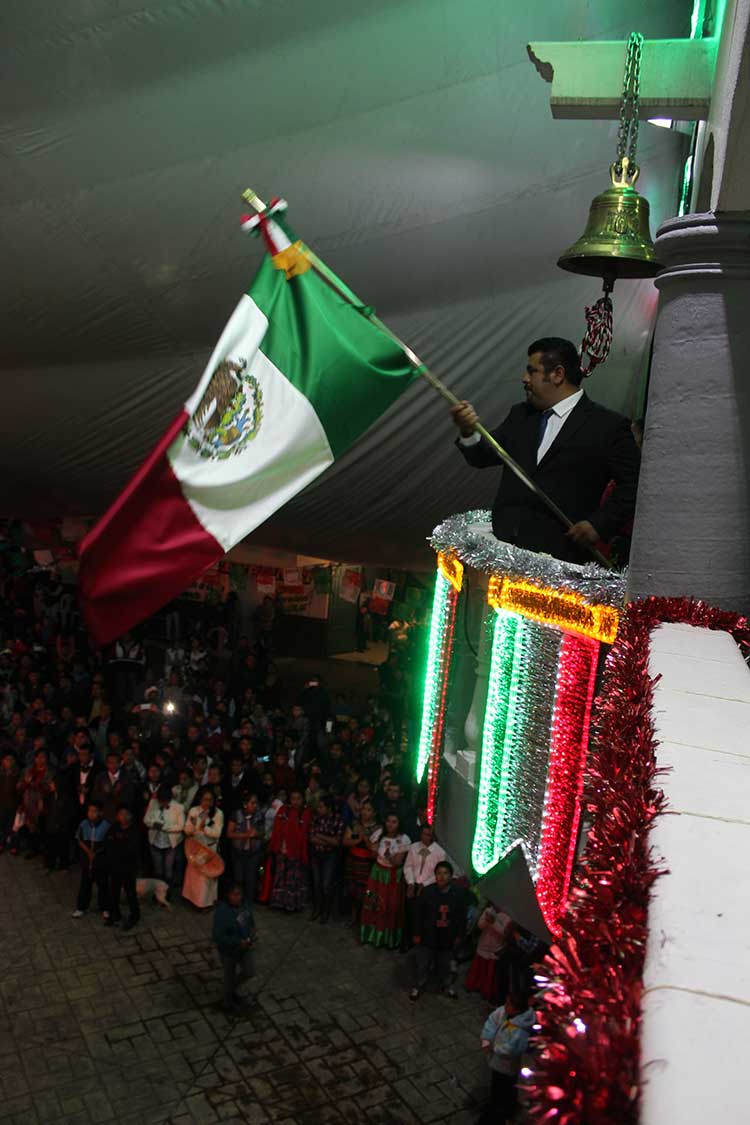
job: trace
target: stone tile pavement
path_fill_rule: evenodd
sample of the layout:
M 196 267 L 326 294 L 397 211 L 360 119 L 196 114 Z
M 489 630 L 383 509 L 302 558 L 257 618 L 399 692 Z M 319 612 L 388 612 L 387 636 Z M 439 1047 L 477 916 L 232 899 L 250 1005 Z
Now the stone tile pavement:
M 407 998 L 412 958 L 357 945 L 340 922 L 322 926 L 260 908 L 256 911 L 259 934 L 254 1000 L 241 1019 L 228 1021 L 219 1009 L 220 972 L 209 938 L 211 919 L 180 903 L 169 913 L 146 901 L 140 926 L 127 934 L 106 928 L 96 914 L 72 921 L 78 871 L 45 875 L 39 862 L 0 856 L 0 1122 L 22 1125 L 61 1123 L 68 1125 L 190 1125 L 214 1122 L 291 1125 L 325 1125 L 347 1121 L 370 1125 L 473 1124 L 489 1080 L 477 1040 L 486 1009 L 480 998 L 462 995 L 457 1002 L 427 993 L 414 1005 Z

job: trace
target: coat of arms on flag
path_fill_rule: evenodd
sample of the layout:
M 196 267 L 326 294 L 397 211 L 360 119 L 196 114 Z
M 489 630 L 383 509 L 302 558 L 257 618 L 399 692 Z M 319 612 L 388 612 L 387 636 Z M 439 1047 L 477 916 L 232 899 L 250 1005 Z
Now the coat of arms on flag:
M 188 422 L 186 430 L 188 445 L 206 459 L 224 459 L 240 452 L 258 433 L 263 418 L 263 395 L 257 379 L 247 371 L 247 360 L 239 357 L 236 361 L 227 357 L 219 363 L 193 416 Z
M 281 214 L 286 205 L 278 199 L 251 219 L 243 219 L 243 230 L 260 230 L 269 249 L 251 286 L 233 312 L 194 391 L 144 465 L 81 544 L 80 586 L 82 606 L 90 631 L 100 645 L 112 640 L 183 591 L 195 578 L 323 472 L 376 421 L 418 375 L 414 363 L 385 327 L 373 321 L 371 311 L 288 231 Z

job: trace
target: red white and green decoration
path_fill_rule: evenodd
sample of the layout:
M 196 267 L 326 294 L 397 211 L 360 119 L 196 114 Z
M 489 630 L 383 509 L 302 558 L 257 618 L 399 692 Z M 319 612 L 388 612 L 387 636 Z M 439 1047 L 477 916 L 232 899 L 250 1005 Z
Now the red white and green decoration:
M 491 617 L 491 661 L 478 776 L 476 817 L 472 853 L 472 868 L 481 878 L 518 845 L 523 851 L 545 924 L 555 934 L 565 907 L 575 850 L 595 680 L 602 646 L 614 640 L 623 593 L 622 579 L 593 568 L 571 567 L 488 539 L 479 539 L 479 553 L 493 552 L 493 558 L 479 558 L 470 532 L 481 513 L 471 513 L 441 525 L 435 535 L 438 563 L 428 654 L 421 732 L 416 765 L 417 782 L 427 778 L 427 818 L 432 821 L 435 813 L 457 604 L 461 592 L 464 564 L 490 571 L 488 599 Z
M 658 786 L 649 656 L 651 632 L 661 623 L 676 622 L 729 632 L 747 655 L 750 650 L 750 626 L 747 619 L 685 598 L 651 598 L 625 606 L 622 577 L 591 565 L 579 567 L 510 547 L 486 533 L 490 513 L 477 511 L 447 520 L 432 534 L 442 576 L 436 588 L 417 776 L 421 781 L 426 768 L 435 806 L 456 606 L 461 588 L 446 577 L 468 566 L 490 574 L 492 649 L 478 779 L 472 867 L 482 878 L 519 842 L 523 850 L 544 919 L 555 939 L 537 974 L 537 1027 L 532 1065 L 521 1072 L 527 1120 L 551 1125 L 636 1125 L 639 1119 L 641 1002 L 651 886 L 662 871 L 649 845 L 649 826 L 664 809 L 664 796 Z M 582 809 L 590 824 L 584 849 L 576 859 L 577 832 Z M 604 672 L 595 697 L 593 687 L 601 660 Z

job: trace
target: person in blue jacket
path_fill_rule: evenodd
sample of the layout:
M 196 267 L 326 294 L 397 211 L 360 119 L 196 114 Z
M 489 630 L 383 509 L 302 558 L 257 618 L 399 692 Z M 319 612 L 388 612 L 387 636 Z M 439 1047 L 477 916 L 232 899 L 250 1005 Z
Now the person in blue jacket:
M 213 918 L 212 936 L 222 963 L 224 978 L 223 1005 L 226 1013 L 237 1016 L 242 1001 L 238 991 L 240 985 L 255 975 L 255 956 L 253 950 L 256 938 L 256 931 L 252 910 L 249 904 L 243 901 L 243 889 L 234 883 L 228 889 L 224 899 L 217 904 Z
M 487 1055 L 491 1074 L 491 1088 L 490 1099 L 480 1117 L 480 1125 L 500 1125 L 511 1118 L 517 1102 L 517 1079 L 522 1057 L 528 1046 L 530 1034 L 535 1021 L 535 1014 L 526 997 L 509 992 L 503 1005 L 493 1011 L 486 1020 L 481 1035 L 481 1046 Z

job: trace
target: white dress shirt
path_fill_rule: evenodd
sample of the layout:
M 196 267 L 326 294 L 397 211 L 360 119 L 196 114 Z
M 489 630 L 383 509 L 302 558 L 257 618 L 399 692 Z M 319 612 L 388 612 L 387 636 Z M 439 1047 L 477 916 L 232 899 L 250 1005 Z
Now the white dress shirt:
M 538 465 L 548 451 L 559 434 L 571 412 L 582 398 L 584 391 L 581 389 L 562 400 L 550 408 L 552 412 L 549 416 L 543 438 L 538 448 L 536 460 Z M 464 446 L 470 446 L 478 443 L 481 439 L 481 435 L 477 431 L 467 438 L 459 437 L 459 443 Z
M 419 840 L 409 848 L 404 866 L 404 877 L 409 886 L 416 883 L 425 886 L 432 885 L 435 881 L 435 866 L 446 858 L 446 854 L 440 845 L 434 842 L 426 848 Z

